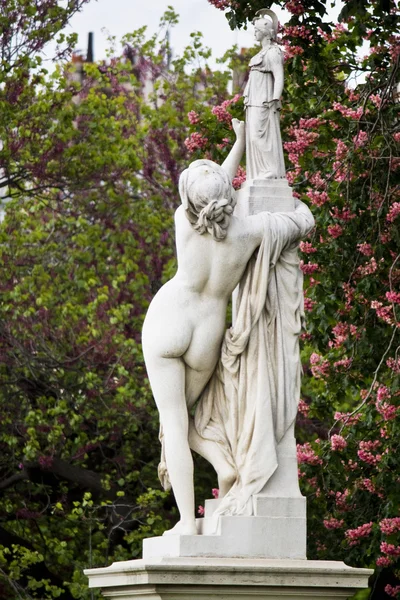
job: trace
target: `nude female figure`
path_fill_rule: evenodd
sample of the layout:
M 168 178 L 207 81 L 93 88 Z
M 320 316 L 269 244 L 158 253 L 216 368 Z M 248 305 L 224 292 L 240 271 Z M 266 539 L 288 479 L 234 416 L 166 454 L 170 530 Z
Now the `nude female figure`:
M 245 124 L 234 119 L 233 124 L 237 139 L 228 157 L 221 167 L 213 162 L 204 160 L 196 161 L 180 176 L 180 192 L 182 204 L 175 213 L 176 240 L 178 267 L 176 275 L 160 289 L 151 303 L 144 323 L 142 341 L 146 367 L 154 397 L 159 411 L 164 434 L 166 465 L 180 514 L 179 523 L 167 533 L 190 535 L 196 534 L 193 475 L 193 462 L 190 448 L 202 454 L 213 466 L 217 472 L 221 495 L 228 491 L 236 476 L 227 464 L 222 452 L 214 442 L 204 440 L 198 436 L 189 418 L 188 411 L 198 399 L 216 367 L 225 330 L 226 309 L 233 291 L 239 282 L 250 258 L 262 241 L 263 233 L 262 219 L 257 215 L 240 220 L 232 215 L 236 197 L 231 182 L 236 173 L 245 145 Z M 310 214 L 305 205 L 299 203 L 299 213 Z

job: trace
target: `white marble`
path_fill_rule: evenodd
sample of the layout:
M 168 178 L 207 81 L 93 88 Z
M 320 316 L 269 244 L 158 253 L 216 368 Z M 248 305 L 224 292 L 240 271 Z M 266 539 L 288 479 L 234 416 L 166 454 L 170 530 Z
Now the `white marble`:
M 188 600 L 247 600 L 252 597 L 267 600 L 279 600 L 283 597 L 289 600 L 295 600 L 312 598 L 316 600 L 344 600 L 353 595 L 356 591 L 367 587 L 368 578 L 374 571 L 366 569 L 354 569 L 341 562 L 323 561 L 201 558 L 155 558 L 114 563 L 110 567 L 86 570 L 90 588 L 101 588 L 102 596 L 115 600 L 123 598 L 131 600 Z
M 174 278 L 161 288 L 151 303 L 144 324 L 142 341 L 146 365 L 153 393 L 160 413 L 162 452 L 159 474 L 165 488 L 172 484 L 181 519 L 170 533 L 189 536 L 197 533 L 194 511 L 193 466 L 190 448 L 204 456 L 214 467 L 217 473 L 221 495 L 231 494 L 225 514 L 251 514 L 251 495 L 260 491 L 277 467 L 277 446 L 294 420 L 298 398 L 299 364 L 296 344 L 300 326 L 302 292 L 297 258 L 294 251 L 298 242 L 313 226 L 313 218 L 307 206 L 298 201 L 293 212 L 272 214 L 268 212 L 240 217 L 233 214 L 236 196 L 231 184 L 245 147 L 244 124 L 234 119 L 237 140 L 222 167 L 210 161 L 195 161 L 182 173 L 179 186 L 182 203 L 175 216 L 178 271 Z M 245 283 L 240 295 L 239 317 L 233 329 L 225 331 L 226 309 L 232 293 L 241 280 Z M 240 383 L 244 398 L 232 397 L 237 368 L 242 360 L 242 375 L 246 367 L 248 375 Z M 277 346 L 267 340 L 270 323 L 279 330 L 280 341 Z M 199 399 L 194 423 L 187 412 Z M 254 269 L 255 276 L 251 280 L 243 275 Z M 271 391 L 275 385 L 276 390 L 266 395 L 261 391 L 266 387 Z M 262 373 L 266 363 L 271 363 L 266 373 Z M 236 447 L 231 443 L 234 438 L 239 441 Z M 257 260 L 252 256 L 259 247 Z M 263 309 L 268 303 L 268 315 Z
M 285 178 L 285 169 L 280 129 L 280 119 L 281 97 L 284 83 L 283 54 L 276 41 L 277 27 L 276 15 L 268 9 L 258 11 L 256 18 L 253 20 L 255 40 L 261 44 L 261 49 L 250 61 L 250 72 L 248 82 L 243 93 L 246 110 L 246 169 L 248 179 L 263 178 Z

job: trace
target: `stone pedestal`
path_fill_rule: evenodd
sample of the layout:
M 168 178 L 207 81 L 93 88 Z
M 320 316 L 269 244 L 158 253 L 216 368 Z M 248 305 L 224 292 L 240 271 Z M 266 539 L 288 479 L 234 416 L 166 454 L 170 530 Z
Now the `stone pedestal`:
M 90 588 L 101 588 L 103 597 L 113 600 L 211 600 L 249 600 L 255 598 L 266 600 L 311 600 L 346 600 L 357 591 L 367 587 L 369 575 L 374 571 L 366 569 L 354 569 L 341 562 L 294 560 L 267 560 L 199 558 L 161 559 L 146 559 L 114 563 L 111 567 L 86 570 Z
M 295 209 L 294 199 L 292 194 L 292 190 L 286 179 L 258 179 L 247 181 L 237 193 L 237 205 L 235 209 L 235 213 L 238 217 L 242 218 L 249 215 L 254 215 L 263 211 L 274 212 L 289 212 Z

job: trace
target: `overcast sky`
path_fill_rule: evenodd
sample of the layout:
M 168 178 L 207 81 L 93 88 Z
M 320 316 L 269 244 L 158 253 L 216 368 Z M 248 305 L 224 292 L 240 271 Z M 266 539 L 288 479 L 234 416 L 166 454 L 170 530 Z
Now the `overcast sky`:
M 190 43 L 190 33 L 194 31 L 201 31 L 204 36 L 204 44 L 212 49 L 214 58 L 222 56 L 227 49 L 236 43 L 240 47 L 251 47 L 254 43 L 252 27 L 247 31 L 232 32 L 222 11 L 216 9 L 205 0 L 91 0 L 71 21 L 68 30 L 78 33 L 79 37 L 78 48 L 86 53 L 88 31 L 94 32 L 94 44 L 95 60 L 104 59 L 107 46 L 106 33 L 101 30 L 107 29 L 110 34 L 120 38 L 125 34 L 133 31 L 141 26 L 146 25 L 150 34 L 157 33 L 160 18 L 170 4 L 180 16 L 180 23 L 172 29 L 170 41 L 175 55 L 180 53 L 184 47 Z M 277 7 L 276 11 L 281 22 L 285 19 L 284 13 Z

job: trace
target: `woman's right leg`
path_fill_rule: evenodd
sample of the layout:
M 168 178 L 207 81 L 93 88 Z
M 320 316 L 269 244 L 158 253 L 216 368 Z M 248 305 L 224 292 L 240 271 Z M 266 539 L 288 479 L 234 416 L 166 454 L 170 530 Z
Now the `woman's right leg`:
M 197 533 L 195 521 L 193 471 L 193 461 L 188 440 L 189 433 L 188 420 L 188 413 L 185 395 L 185 366 L 181 358 L 146 357 L 146 366 L 153 394 L 159 411 L 164 437 L 166 463 L 170 480 L 180 514 L 180 522 L 168 533 L 192 535 Z

